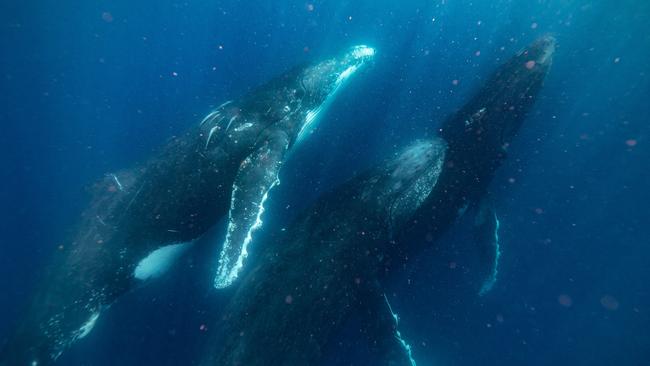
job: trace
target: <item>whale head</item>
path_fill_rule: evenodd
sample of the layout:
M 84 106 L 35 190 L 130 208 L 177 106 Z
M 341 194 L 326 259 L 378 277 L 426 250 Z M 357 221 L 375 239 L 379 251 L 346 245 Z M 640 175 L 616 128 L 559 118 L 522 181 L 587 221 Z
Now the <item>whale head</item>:
M 331 57 L 319 62 L 297 66 L 270 81 L 257 89 L 241 102 L 240 110 L 257 111 L 261 122 L 268 126 L 281 123 L 288 133 L 295 140 L 300 140 L 312 132 L 317 123 L 317 118 L 333 99 L 342 86 L 375 56 L 375 48 L 363 45 L 356 45 L 337 57 Z
M 551 65 L 556 46 L 555 38 L 547 35 L 534 41 L 510 59 L 495 72 L 473 98 L 455 114 L 445 121 L 440 130 L 440 134 L 449 144 L 450 151 L 455 152 L 456 160 L 469 164 L 475 162 L 479 169 L 485 168 L 493 171 L 505 157 L 508 147 L 520 128 L 532 106 L 542 86 L 545 77 Z
M 305 67 L 298 76 L 299 88 L 302 95 L 302 107 L 305 112 L 301 125 L 297 126 L 297 139 L 300 140 L 312 132 L 317 124 L 317 119 L 323 110 L 327 107 L 341 87 L 366 64 L 374 58 L 376 52 L 374 48 L 364 45 L 358 45 L 351 48 L 341 55 Z
M 340 86 L 360 69 L 365 64 L 374 57 L 376 52 L 374 48 L 363 45 L 358 45 L 351 48 L 338 57 L 330 58 L 306 67 L 300 76 L 300 82 L 305 94 L 305 99 L 309 101 L 314 107 L 325 101 L 327 97 L 337 90 Z

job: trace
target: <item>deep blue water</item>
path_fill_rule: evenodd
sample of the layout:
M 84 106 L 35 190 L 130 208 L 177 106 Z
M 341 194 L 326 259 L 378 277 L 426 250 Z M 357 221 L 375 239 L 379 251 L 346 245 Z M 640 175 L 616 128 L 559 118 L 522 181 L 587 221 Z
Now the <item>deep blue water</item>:
M 538 36 L 553 32 L 559 47 L 542 93 L 490 189 L 501 220 L 502 264 L 495 290 L 480 299 L 463 285 L 467 260 L 462 250 L 430 250 L 414 260 L 390 282 L 393 306 L 402 317 L 400 328 L 420 365 L 650 365 L 650 124 L 650 4 L 644 1 L 500 0 L 243 2 L 239 1 L 45 1 L 0 3 L 1 167 L 0 344 L 8 336 L 50 254 L 66 236 L 88 199 L 83 189 L 108 172 L 127 167 L 152 155 L 167 139 L 199 121 L 212 107 L 242 94 L 299 62 L 315 60 L 361 42 L 378 50 L 376 64 L 342 92 L 309 142 L 299 148 L 281 171 L 282 183 L 269 201 L 264 228 L 258 240 L 284 226 L 296 212 L 329 188 L 435 127 L 466 100 L 495 67 Z M 229 293 L 212 290 L 210 283 L 216 252 L 195 252 L 161 281 L 128 294 L 109 309 L 92 333 L 60 359 L 62 365 L 187 365 L 199 360 L 207 332 L 199 329 L 217 315 Z M 359 365 L 366 364 L 357 339 L 342 339 L 341 350 Z M 454 248 L 467 239 L 460 226 L 448 232 L 439 247 Z

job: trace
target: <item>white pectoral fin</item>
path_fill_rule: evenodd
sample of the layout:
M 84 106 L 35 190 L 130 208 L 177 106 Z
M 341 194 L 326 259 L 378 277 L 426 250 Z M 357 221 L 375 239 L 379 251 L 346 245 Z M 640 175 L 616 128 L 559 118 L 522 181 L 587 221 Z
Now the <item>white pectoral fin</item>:
M 405 339 L 399 329 L 399 316 L 393 309 L 386 295 L 379 293 L 381 287 L 377 284 L 369 284 L 363 300 L 365 304 L 364 309 L 361 314 L 362 326 L 363 331 L 367 336 L 370 343 L 370 351 L 378 360 L 381 365 L 407 366 L 415 366 L 416 364 L 413 354 L 412 348 Z
M 484 274 L 485 278 L 479 291 L 479 295 L 483 296 L 492 289 L 497 280 L 499 259 L 501 255 L 498 229 L 499 231 L 500 222 L 493 208 L 487 202 L 482 202 L 477 211 L 474 223 L 474 233 L 477 241 L 480 263 L 482 267 L 480 271 Z
M 217 272 L 214 282 L 215 288 L 225 288 L 234 282 L 242 268 L 244 261 L 248 255 L 248 247 L 252 239 L 253 232 L 262 226 L 262 217 L 265 202 L 271 189 L 279 184 L 278 173 L 288 146 L 288 137 L 283 133 L 278 133 L 267 140 L 243 161 L 233 186 L 226 237 L 220 254 Z
M 401 352 L 398 352 L 399 356 L 397 358 L 393 355 L 391 359 L 388 360 L 389 364 L 400 365 L 416 366 L 416 363 L 413 357 L 412 353 L 412 349 L 410 345 L 405 341 L 400 332 L 398 328 L 399 324 L 399 316 L 393 310 L 387 297 L 384 293 L 384 298 L 386 305 L 387 309 L 390 313 L 391 317 L 393 321 L 394 343 Z

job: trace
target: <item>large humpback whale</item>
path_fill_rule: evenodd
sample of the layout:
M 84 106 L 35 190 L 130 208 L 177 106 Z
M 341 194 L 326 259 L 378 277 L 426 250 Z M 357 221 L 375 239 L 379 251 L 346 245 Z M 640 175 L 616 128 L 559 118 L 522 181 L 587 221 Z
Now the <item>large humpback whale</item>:
M 320 363 L 323 349 L 346 320 L 355 315 L 360 316 L 372 348 L 386 365 L 414 365 L 411 349 L 397 330 L 397 317 L 383 293 L 380 282 L 388 269 L 400 262 L 404 255 L 417 254 L 422 248 L 399 239 L 421 231 L 436 239 L 465 212 L 475 212 L 477 231 L 490 233 L 483 245 L 486 280 L 481 292 L 486 292 L 495 279 L 498 254 L 498 219 L 490 209 L 481 205 L 492 176 L 505 157 L 508 146 L 534 102 L 550 65 L 554 47 L 554 39 L 545 36 L 529 46 L 498 69 L 479 91 L 465 106 L 443 123 L 436 138 L 417 141 L 386 162 L 354 178 L 321 198 L 294 221 L 274 245 L 265 246 L 264 257 L 244 276 L 221 321 L 222 334 L 212 341 L 201 365 L 244 365 L 248 366 L 315 365 Z
M 222 104 L 202 120 L 199 125 L 169 143 L 158 156 L 134 168 L 108 175 L 94 186 L 91 203 L 83 213 L 74 238 L 56 253 L 15 334 L 0 354 L 0 365 L 41 365 L 51 363 L 72 343 L 89 334 L 103 309 L 139 282 L 159 276 L 193 241 L 201 236 L 223 216 L 228 213 L 227 235 L 221 251 L 215 287 L 225 287 L 235 279 L 243 264 L 252 233 L 259 225 L 265 199 L 272 187 L 278 183 L 278 172 L 289 149 L 312 132 L 319 114 L 345 82 L 373 57 L 375 50 L 366 46 L 356 46 L 337 57 L 295 68 L 265 84 L 238 100 Z

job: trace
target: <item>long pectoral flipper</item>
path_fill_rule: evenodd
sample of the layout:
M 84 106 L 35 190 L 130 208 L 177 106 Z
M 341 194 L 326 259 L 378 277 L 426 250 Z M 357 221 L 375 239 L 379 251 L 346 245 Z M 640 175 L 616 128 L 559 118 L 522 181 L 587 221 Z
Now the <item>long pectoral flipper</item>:
M 474 222 L 474 234 L 476 238 L 480 262 L 482 267 L 480 272 L 484 274 L 485 278 L 479 291 L 479 295 L 484 295 L 492 289 L 497 279 L 499 260 L 501 256 L 498 231 L 500 223 L 496 214 L 490 204 L 484 200 L 478 207 Z
M 412 354 L 411 346 L 405 341 L 398 329 L 399 317 L 393 310 L 385 294 L 380 294 L 378 290 L 380 286 L 376 286 L 376 290 L 370 290 L 366 297 L 367 304 L 364 315 L 365 324 L 365 330 L 370 342 L 370 350 L 380 362 L 380 365 L 393 366 L 415 366 L 416 364 Z
M 289 137 L 283 132 L 277 131 L 244 160 L 238 172 L 233 186 L 226 237 L 220 254 L 217 274 L 213 284 L 217 288 L 224 288 L 230 285 L 237 277 L 248 254 L 248 246 L 252 239 L 252 233 L 262 225 L 261 217 L 264 211 L 264 204 L 270 191 L 275 185 L 279 184 L 278 173 L 289 144 Z

